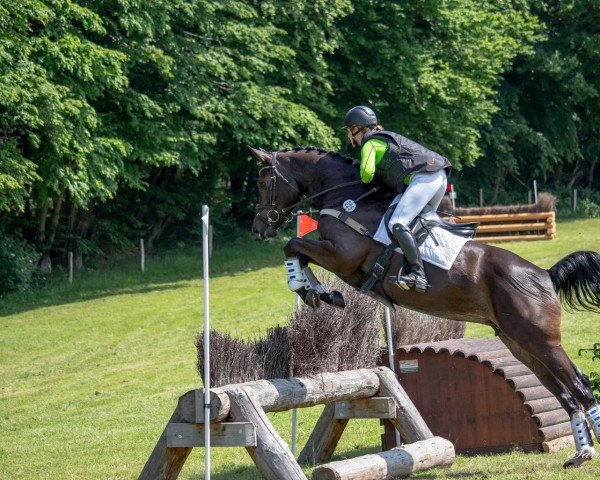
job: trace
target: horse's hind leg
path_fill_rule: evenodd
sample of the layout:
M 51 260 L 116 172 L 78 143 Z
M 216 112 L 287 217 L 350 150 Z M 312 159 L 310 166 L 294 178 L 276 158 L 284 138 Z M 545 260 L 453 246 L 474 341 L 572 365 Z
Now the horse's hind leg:
M 541 361 L 530 345 L 524 347 L 501 333 L 500 337 L 514 355 L 518 359 L 530 368 L 540 381 L 559 401 L 569 415 L 577 452 L 574 456 L 565 462 L 564 468 L 579 467 L 585 460 L 589 460 L 596 454 L 585 422 L 585 416 L 579 407 L 579 402 L 563 382 L 554 373 L 553 369 L 555 365 L 549 367 Z M 553 348 L 558 349 L 563 353 L 552 352 L 543 357 L 546 362 L 549 356 L 553 359 L 563 356 L 566 362 L 558 361 L 574 372 L 578 373 L 574 376 L 582 376 L 576 382 L 586 381 L 581 373 L 568 358 L 561 346 Z M 554 365 L 554 359 L 549 363 Z M 560 372 L 566 371 L 561 367 Z M 585 386 L 580 390 L 585 391 Z
M 573 433 L 577 450 L 576 455 L 565 463 L 565 468 L 579 466 L 583 461 L 591 459 L 595 454 L 585 421 L 585 416 L 580 406 L 584 408 L 589 418 L 598 407 L 588 382 L 579 369 L 573 364 L 560 344 L 560 337 L 557 326 L 560 321 L 560 312 L 552 312 L 543 326 L 536 322 L 528 322 L 518 323 L 518 331 L 511 331 L 513 323 L 505 325 L 500 337 L 514 355 L 531 369 L 545 386 L 553 393 L 570 416 Z M 599 430 L 593 426 L 597 438 Z

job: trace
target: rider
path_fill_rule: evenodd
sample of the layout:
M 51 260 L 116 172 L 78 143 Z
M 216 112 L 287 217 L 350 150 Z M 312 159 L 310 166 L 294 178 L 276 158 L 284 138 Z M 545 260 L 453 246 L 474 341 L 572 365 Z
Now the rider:
M 344 121 L 344 128 L 347 129 L 348 137 L 353 147 L 361 147 L 360 177 L 364 183 L 371 182 L 375 176 L 399 193 L 403 193 L 390 219 L 388 226 L 403 252 L 410 266 L 410 271 L 404 275 L 399 272 L 396 282 L 400 288 L 407 290 L 413 288 L 419 292 L 425 292 L 429 286 L 418 247 L 410 228 L 412 222 L 428 203 L 436 211 L 444 195 L 447 184 L 447 176 L 452 166 L 447 158 L 422 146 L 415 142 L 394 132 L 384 130 L 378 123 L 375 112 L 367 106 L 355 106 L 347 112 Z

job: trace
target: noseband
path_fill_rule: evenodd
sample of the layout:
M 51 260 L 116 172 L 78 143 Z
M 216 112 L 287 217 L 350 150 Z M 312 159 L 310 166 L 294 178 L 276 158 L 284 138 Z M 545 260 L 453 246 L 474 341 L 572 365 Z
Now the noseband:
M 255 208 L 256 214 L 259 217 L 270 226 L 272 227 L 278 223 L 283 216 L 285 222 L 291 221 L 295 214 L 291 214 L 294 208 L 308 201 L 331 191 L 341 188 L 354 185 L 362 184 L 362 180 L 352 181 L 337 185 L 307 197 L 277 170 L 277 152 L 273 152 L 270 166 L 261 168 L 259 172 L 259 178 L 263 171 L 270 171 L 270 181 L 269 192 L 270 200 L 269 204 L 257 204 Z M 278 178 L 284 181 L 288 186 L 301 195 L 301 200 L 288 207 L 278 209 L 276 203 L 276 197 L 275 193 L 276 187 L 276 183 Z

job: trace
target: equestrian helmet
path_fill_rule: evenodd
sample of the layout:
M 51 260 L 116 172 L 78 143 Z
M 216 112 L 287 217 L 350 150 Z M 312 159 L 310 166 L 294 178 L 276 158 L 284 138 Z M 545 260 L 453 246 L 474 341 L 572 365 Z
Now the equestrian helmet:
M 359 126 L 365 128 L 377 125 L 377 118 L 375 112 L 370 108 L 366 106 L 355 106 L 348 111 L 345 116 L 344 121 L 344 128 L 349 128 L 353 126 Z

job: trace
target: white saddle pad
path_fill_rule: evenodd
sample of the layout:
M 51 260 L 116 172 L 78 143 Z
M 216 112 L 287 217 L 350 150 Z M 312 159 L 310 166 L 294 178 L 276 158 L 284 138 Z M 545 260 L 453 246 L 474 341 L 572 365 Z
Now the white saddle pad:
M 471 239 L 455 235 L 444 229 L 439 227 L 435 227 L 430 229 L 439 245 L 434 242 L 432 235 L 428 235 L 425 241 L 419 248 L 423 260 L 439 267 L 445 270 L 449 270 L 466 242 L 471 241 Z M 388 246 L 391 242 L 383 217 L 377 231 L 373 238 L 377 241 Z M 391 203 L 396 203 L 400 197 L 398 197 Z M 403 253 L 397 247 L 396 252 Z

